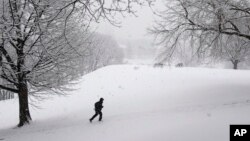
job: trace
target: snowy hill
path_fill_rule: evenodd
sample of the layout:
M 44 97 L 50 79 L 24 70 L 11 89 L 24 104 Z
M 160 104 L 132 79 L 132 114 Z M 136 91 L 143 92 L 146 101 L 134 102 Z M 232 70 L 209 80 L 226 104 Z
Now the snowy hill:
M 250 124 L 250 71 L 221 70 L 215 69 L 193 68 L 155 68 L 147 66 L 123 65 L 121 66 L 111 66 L 100 69 L 83 77 L 78 85 L 75 86 L 76 90 L 71 92 L 67 97 L 56 97 L 37 103 L 36 101 L 32 102 L 41 108 L 31 108 L 31 112 L 33 120 L 31 125 L 18 129 L 13 129 L 18 122 L 18 104 L 16 100 L 0 102 L 0 139 L 8 141 L 92 141 L 199 141 L 229 141 L 229 124 Z M 90 124 L 88 120 L 94 113 L 93 105 L 100 97 L 104 97 L 103 122 L 94 121 Z

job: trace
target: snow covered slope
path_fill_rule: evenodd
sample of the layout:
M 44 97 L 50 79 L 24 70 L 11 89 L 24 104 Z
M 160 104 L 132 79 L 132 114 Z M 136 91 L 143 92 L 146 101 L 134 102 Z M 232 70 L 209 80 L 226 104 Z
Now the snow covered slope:
M 18 129 L 14 128 L 18 121 L 18 104 L 16 100 L 0 102 L 0 139 L 8 141 L 104 141 L 229 141 L 229 124 L 250 124 L 250 71 L 221 70 L 215 69 L 193 68 L 155 68 L 148 66 L 122 65 L 120 66 L 111 66 L 100 69 L 83 77 L 78 85 L 74 86 L 76 90 L 71 92 L 69 96 L 65 97 L 60 97 L 56 96 L 50 99 L 35 104 L 41 107 L 40 109 L 32 108 L 31 111 L 33 121 L 31 125 Z M 88 119 L 94 114 L 93 105 L 100 97 L 104 97 L 103 122 L 93 121 L 93 123 L 89 123 Z

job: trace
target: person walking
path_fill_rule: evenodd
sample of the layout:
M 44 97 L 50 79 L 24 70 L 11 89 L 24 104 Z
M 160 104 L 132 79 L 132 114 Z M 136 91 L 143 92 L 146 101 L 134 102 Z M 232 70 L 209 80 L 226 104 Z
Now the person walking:
M 102 98 L 101 97 L 99 101 L 95 103 L 95 113 L 92 117 L 92 118 L 88 120 L 91 122 L 92 122 L 92 121 L 95 117 L 99 115 L 99 121 L 102 121 L 102 111 L 101 111 L 103 107 L 103 103 L 104 99 Z

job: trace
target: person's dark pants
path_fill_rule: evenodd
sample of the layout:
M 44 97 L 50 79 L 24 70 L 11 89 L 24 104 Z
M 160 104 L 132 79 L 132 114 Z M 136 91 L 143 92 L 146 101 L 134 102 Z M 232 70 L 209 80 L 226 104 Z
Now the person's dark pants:
M 97 116 L 99 115 L 99 121 L 103 120 L 102 119 L 102 112 L 97 110 L 96 109 L 95 113 L 90 120 L 91 121 Z

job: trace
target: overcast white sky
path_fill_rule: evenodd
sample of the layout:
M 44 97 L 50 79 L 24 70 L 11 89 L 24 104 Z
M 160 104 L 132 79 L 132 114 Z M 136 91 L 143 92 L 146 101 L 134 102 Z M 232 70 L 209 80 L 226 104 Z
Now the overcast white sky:
M 114 26 L 109 23 L 105 22 L 101 22 L 98 27 L 97 31 L 103 33 L 111 35 L 118 39 L 129 39 L 152 38 L 152 36 L 149 36 L 147 33 L 147 28 L 151 26 L 153 23 L 153 14 L 149 7 L 141 7 L 143 8 L 139 8 L 137 14 L 136 12 L 137 17 L 130 15 L 132 16 L 127 16 L 121 20 L 121 27 L 119 28 Z

